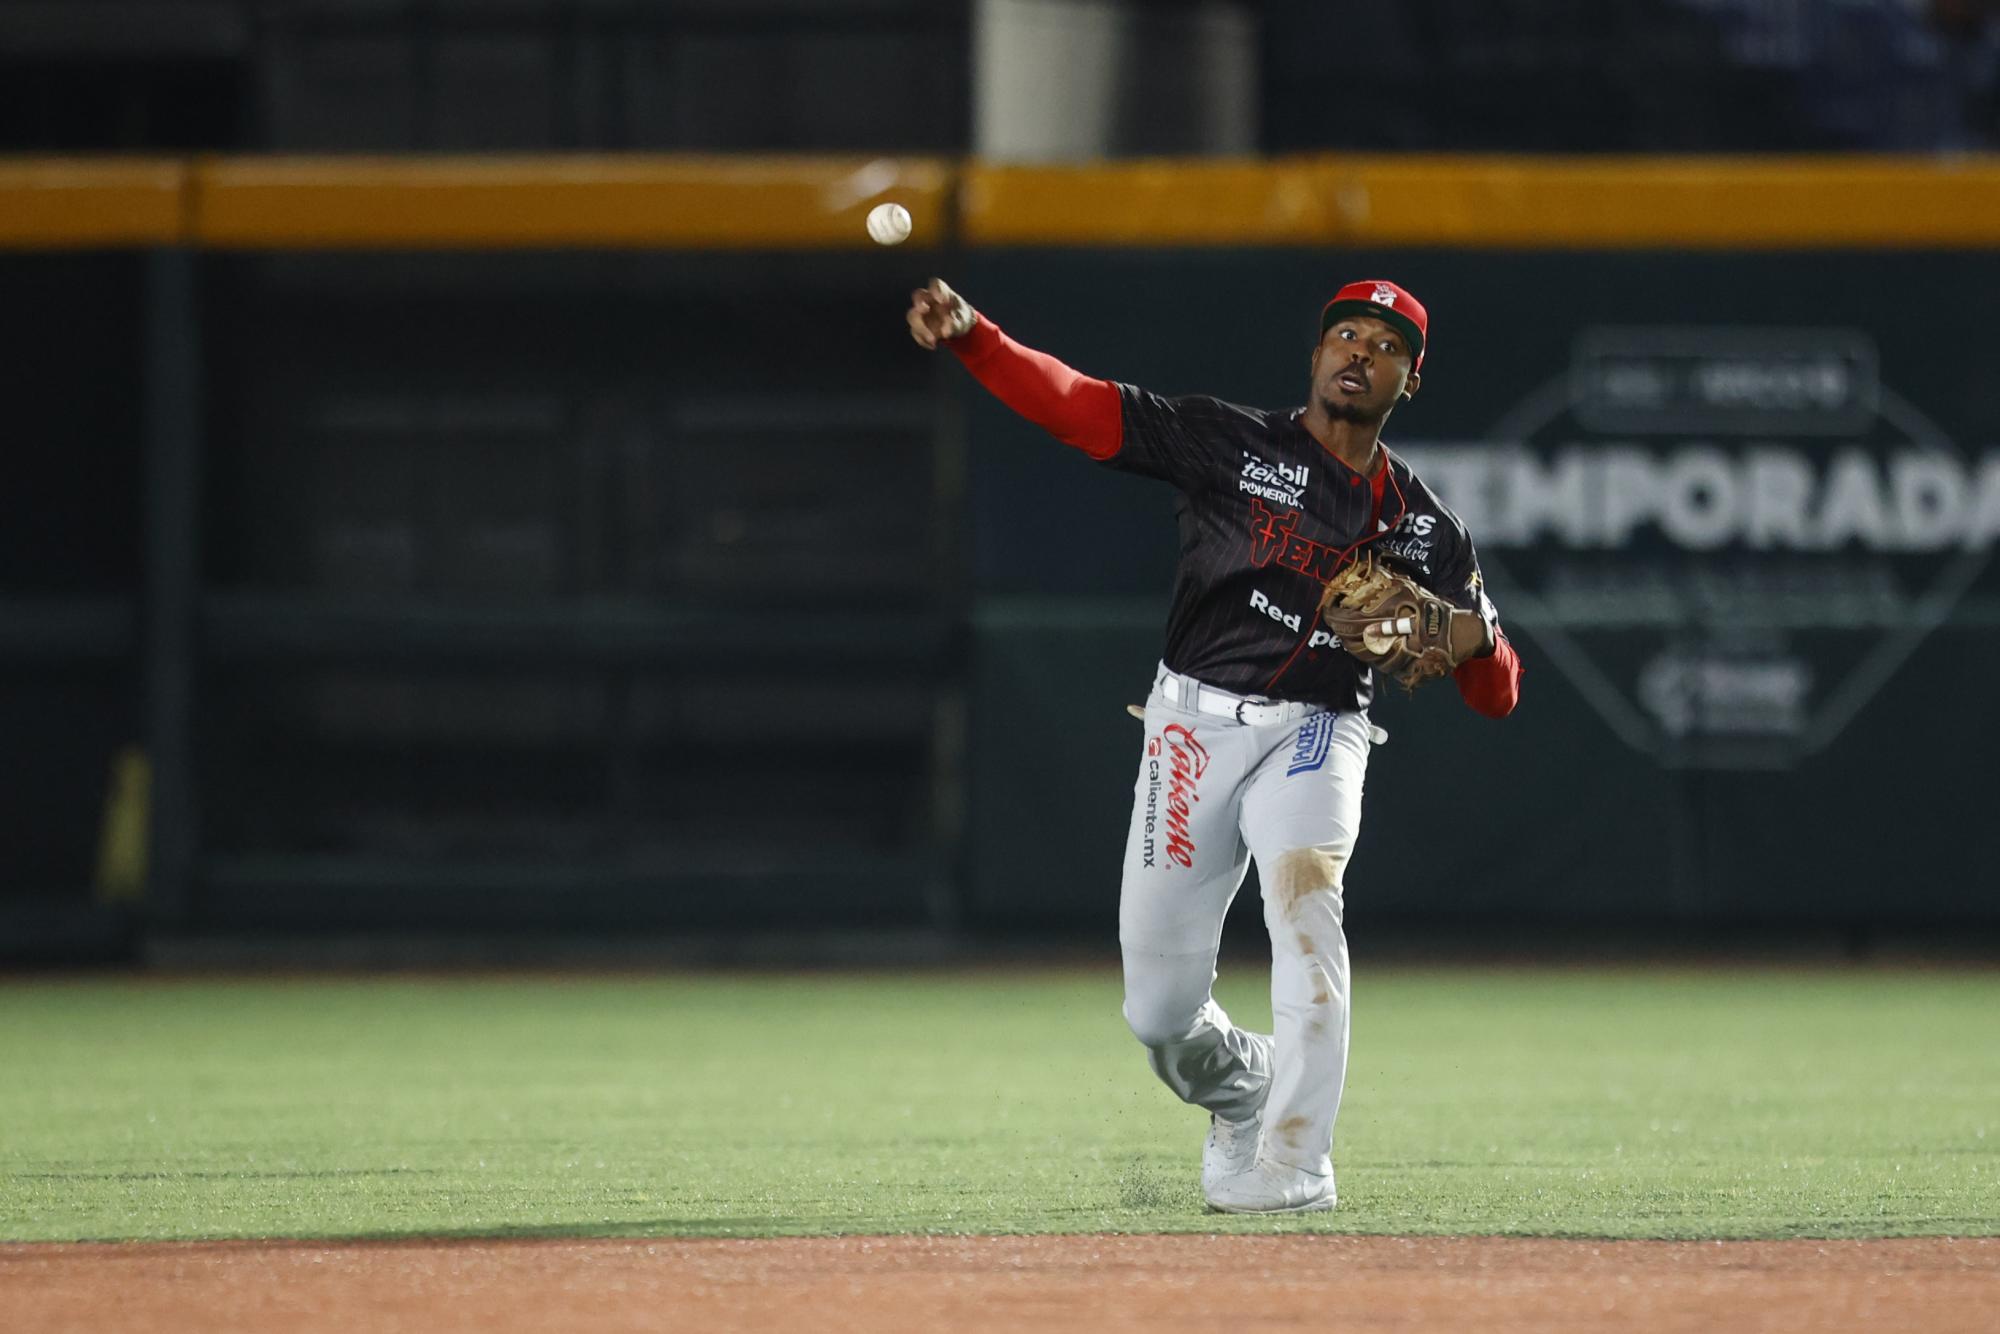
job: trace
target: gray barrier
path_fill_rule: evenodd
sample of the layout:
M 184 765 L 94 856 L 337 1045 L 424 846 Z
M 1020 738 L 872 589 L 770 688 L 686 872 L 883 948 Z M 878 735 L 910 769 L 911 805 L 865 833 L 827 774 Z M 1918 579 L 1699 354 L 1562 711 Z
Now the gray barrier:
M 154 758 L 151 922 L 207 929 L 757 927 L 1055 923 L 1109 929 L 1138 735 L 1123 711 L 1148 685 L 1175 552 L 1170 490 L 1099 469 L 1020 422 L 901 334 L 900 299 L 930 258 L 868 257 L 91 257 L 0 266 L 22 343 L 0 612 L 10 904 L 45 891 L 86 898 L 120 748 L 145 744 Z M 1356 920 L 1993 923 L 1985 752 L 2000 726 L 1985 679 L 2000 633 L 2000 400 L 1990 389 L 2000 257 L 1982 254 L 1538 254 L 979 251 L 942 267 L 1008 330 L 1094 374 L 1274 406 L 1299 399 L 1319 303 L 1344 279 L 1389 275 L 1421 295 L 1434 316 L 1425 387 L 1389 433 L 1469 520 L 1527 671 L 1521 713 L 1495 725 L 1440 689 L 1385 699 L 1351 901 Z M 744 297 L 783 301 L 820 336 L 776 347 Z M 36 343 L 40 311 L 75 309 Z

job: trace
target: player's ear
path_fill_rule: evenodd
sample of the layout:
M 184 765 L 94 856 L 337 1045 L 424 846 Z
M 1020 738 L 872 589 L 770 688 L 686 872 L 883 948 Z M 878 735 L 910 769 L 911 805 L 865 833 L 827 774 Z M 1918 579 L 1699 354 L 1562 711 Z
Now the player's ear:
M 1405 388 L 1400 397 L 1400 401 L 1408 402 L 1419 389 L 1421 382 L 1420 372 L 1412 371 L 1407 378 Z

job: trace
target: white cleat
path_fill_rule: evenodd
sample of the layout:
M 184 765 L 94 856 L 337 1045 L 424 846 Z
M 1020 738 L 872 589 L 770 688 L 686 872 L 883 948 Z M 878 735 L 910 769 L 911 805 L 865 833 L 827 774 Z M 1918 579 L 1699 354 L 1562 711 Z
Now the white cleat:
M 1246 1170 L 1224 1178 L 1211 1186 L 1205 1186 L 1204 1193 L 1211 1207 L 1225 1213 L 1287 1213 L 1332 1210 L 1338 1202 L 1334 1175 L 1318 1175 L 1260 1157 Z
M 1224 1179 L 1246 1172 L 1256 1164 L 1263 1120 L 1260 1112 L 1243 1121 L 1230 1121 L 1213 1114 L 1202 1157 L 1201 1184 L 1205 1196 Z

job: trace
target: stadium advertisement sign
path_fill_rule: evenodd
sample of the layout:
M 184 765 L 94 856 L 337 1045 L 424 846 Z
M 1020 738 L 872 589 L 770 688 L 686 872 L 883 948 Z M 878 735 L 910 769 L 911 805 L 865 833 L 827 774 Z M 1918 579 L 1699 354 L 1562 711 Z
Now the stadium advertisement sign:
M 1678 768 L 1785 768 L 1826 747 L 1867 707 L 1985 575 L 2000 533 L 2000 449 L 1968 447 L 1882 376 L 1875 340 L 1857 328 L 1603 325 L 1579 330 L 1566 363 L 1527 391 L 1478 440 L 1409 442 L 1404 451 L 1470 526 L 1502 612 L 1532 631 L 1540 654 L 1628 746 Z

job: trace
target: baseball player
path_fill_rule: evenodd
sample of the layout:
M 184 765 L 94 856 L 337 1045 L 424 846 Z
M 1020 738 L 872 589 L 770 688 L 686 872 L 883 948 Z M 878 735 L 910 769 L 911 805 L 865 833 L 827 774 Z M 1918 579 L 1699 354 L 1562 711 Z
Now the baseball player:
M 1251 1213 L 1325 1210 L 1337 1202 L 1331 1150 L 1348 1048 L 1349 967 L 1342 921 L 1343 877 L 1357 837 L 1369 748 L 1384 738 L 1367 717 L 1377 673 L 1414 684 L 1449 673 L 1471 708 L 1498 719 L 1516 706 L 1521 663 L 1498 624 L 1465 526 L 1379 438 L 1391 411 L 1419 391 L 1427 331 L 1426 309 L 1394 282 L 1370 281 L 1344 286 L 1323 309 L 1304 408 L 1269 412 L 1199 396 L 1172 398 L 1084 375 L 1011 339 L 940 280 L 912 294 L 908 328 L 921 347 L 948 346 L 982 385 L 1018 413 L 1105 466 L 1165 481 L 1177 488 L 1180 551 L 1163 657 L 1141 716 L 1145 729 L 1119 900 L 1125 1019 L 1168 1088 L 1212 1117 L 1201 1170 L 1205 1198 L 1216 1210 Z M 1254 855 L 1272 947 L 1272 1035 L 1237 1028 L 1211 995 L 1222 922 Z

